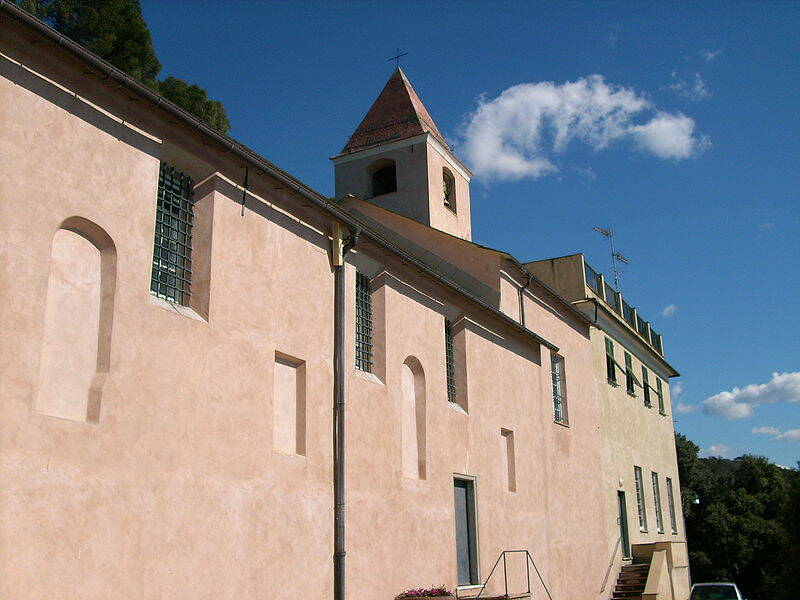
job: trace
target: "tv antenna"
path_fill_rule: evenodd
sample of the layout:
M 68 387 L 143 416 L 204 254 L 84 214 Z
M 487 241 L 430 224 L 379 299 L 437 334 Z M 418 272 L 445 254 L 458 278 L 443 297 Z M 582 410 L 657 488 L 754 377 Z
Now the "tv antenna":
M 620 272 L 617 267 L 617 263 L 618 261 L 624 264 L 628 265 L 628 259 L 616 251 L 614 245 L 614 235 L 612 230 L 599 227 L 593 227 L 593 230 L 599 233 L 608 239 L 610 244 L 612 264 L 612 268 L 614 277 L 614 287 L 619 291 L 619 274 Z

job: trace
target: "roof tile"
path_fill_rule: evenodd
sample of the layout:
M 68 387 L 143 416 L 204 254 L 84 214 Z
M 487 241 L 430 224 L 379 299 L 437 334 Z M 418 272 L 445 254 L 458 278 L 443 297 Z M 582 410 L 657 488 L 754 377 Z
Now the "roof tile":
M 449 147 L 413 88 L 401 68 L 397 67 L 366 115 L 343 149 L 341 154 L 347 154 L 359 151 L 375 145 L 408 138 L 428 132 L 448 149 Z

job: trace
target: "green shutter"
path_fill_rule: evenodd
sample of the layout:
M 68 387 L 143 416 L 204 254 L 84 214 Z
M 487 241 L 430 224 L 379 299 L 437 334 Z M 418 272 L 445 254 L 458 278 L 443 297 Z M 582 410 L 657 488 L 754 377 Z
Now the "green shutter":
M 634 379 L 632 367 L 632 361 L 630 353 L 625 352 L 624 356 L 625 360 L 626 386 L 627 392 L 632 395 L 635 395 Z
M 607 375 L 608 382 L 612 384 L 616 385 L 616 363 L 614 359 L 614 348 L 613 343 L 607 336 L 605 340 Z

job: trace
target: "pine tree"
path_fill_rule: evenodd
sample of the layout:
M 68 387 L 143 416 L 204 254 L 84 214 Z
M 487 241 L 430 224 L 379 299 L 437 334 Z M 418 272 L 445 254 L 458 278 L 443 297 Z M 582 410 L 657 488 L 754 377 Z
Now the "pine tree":
M 16 0 L 19 6 L 39 18 L 71 40 L 104 59 L 123 72 L 139 81 L 223 133 L 227 133 L 230 126 L 225 109 L 220 102 L 209 99 L 205 90 L 196 85 L 171 76 L 159 82 L 158 77 L 161 67 L 152 44 L 151 34 L 142 16 L 139 0 Z

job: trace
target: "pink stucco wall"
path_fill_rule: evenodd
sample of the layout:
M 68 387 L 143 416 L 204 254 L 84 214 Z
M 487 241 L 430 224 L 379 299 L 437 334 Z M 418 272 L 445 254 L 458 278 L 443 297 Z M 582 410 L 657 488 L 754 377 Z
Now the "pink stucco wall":
M 331 594 L 332 516 L 331 425 L 333 279 L 328 254 L 330 218 L 309 207 L 268 177 L 252 177 L 246 213 L 241 217 L 240 164 L 110 87 L 103 87 L 55 49 L 37 52 L 12 35 L 2 42 L 2 51 L 68 88 L 63 89 L 0 57 L 0 228 L 0 317 L 6 328 L 0 341 L 2 390 L 0 444 L 0 597 L 19 598 L 329 598 Z M 347 573 L 349 598 L 391 598 L 405 587 L 455 582 L 453 474 L 476 478 L 480 575 L 484 579 L 501 549 L 529 548 L 555 599 L 597 598 L 606 565 L 597 414 L 588 327 L 545 300 L 527 299 L 527 326 L 558 345 L 568 368 L 569 428 L 553 423 L 548 351 L 366 241 L 347 260 Z M 108 235 L 116 249 L 113 319 L 108 368 L 96 421 L 60 418 L 36 412 L 53 238 L 66 218 L 81 216 Z M 162 157 L 191 172 L 198 183 L 197 200 L 206 204 L 204 238 L 196 241 L 207 262 L 199 265 L 198 304 L 189 312 L 152 299 L 149 290 L 158 167 Z M 275 356 L 303 362 L 305 453 L 275 452 Z M 411 363 L 424 374 L 424 478 L 403 477 L 402 372 Z M 376 317 L 376 370 L 370 377 L 354 370 L 354 276 L 356 267 L 372 276 Z M 446 399 L 443 325 L 450 317 L 466 361 L 468 413 Z M 516 491 L 508 490 L 502 431 L 514 431 Z M 71 94 L 70 90 L 111 112 L 105 114 Z

